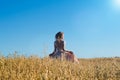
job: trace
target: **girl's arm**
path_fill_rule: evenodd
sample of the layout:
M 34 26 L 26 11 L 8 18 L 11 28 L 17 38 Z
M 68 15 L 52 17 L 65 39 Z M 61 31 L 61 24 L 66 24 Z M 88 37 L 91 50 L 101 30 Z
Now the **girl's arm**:
M 65 45 L 66 47 L 65 41 L 63 41 L 63 49 L 65 52 Z

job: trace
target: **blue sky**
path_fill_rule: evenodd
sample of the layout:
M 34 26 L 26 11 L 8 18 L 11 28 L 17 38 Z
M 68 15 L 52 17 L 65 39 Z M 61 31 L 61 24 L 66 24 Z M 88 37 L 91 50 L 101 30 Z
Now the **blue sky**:
M 120 7 L 120 3 L 112 0 L 0 0 L 0 53 L 7 55 L 16 51 L 20 54 L 29 55 L 37 55 L 42 56 L 47 55 L 53 51 L 53 49 L 54 37 L 57 32 L 60 31 L 64 32 L 65 36 L 66 45 L 66 49 L 69 50 L 73 51 L 77 57 L 82 58 L 104 57 L 107 57 L 120 56 Z

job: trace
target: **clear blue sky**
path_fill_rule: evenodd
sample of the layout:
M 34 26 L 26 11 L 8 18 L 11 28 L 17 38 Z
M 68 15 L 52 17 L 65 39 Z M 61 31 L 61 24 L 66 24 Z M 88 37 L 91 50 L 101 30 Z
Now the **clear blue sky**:
M 66 49 L 69 50 L 73 51 L 77 57 L 82 58 L 104 57 L 107 57 L 120 56 L 120 4 L 120 0 L 119 2 L 115 2 L 112 0 L 0 0 L 0 52 L 4 54 L 5 55 L 9 55 L 7 54 L 12 53 L 17 50 L 19 54 L 29 55 L 33 54 L 35 55 L 44 56 L 43 52 L 44 53 L 48 54 L 52 52 L 53 50 L 54 37 L 57 32 L 60 31 L 64 32 L 65 36 L 66 45 Z

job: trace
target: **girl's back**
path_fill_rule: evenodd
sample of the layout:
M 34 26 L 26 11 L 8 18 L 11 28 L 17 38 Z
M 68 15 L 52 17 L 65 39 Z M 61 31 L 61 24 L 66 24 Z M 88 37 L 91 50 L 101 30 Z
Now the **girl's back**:
M 64 41 L 62 40 L 58 41 L 57 39 L 54 43 L 56 49 L 60 51 L 64 51 Z

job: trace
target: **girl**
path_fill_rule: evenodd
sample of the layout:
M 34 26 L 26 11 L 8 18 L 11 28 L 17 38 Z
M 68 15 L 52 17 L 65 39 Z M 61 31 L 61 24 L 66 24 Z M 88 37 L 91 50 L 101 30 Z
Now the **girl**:
M 76 57 L 73 53 L 74 52 L 65 50 L 65 46 L 64 37 L 64 33 L 62 32 L 58 32 L 55 36 L 56 41 L 55 39 L 54 44 L 54 49 L 53 53 L 49 55 L 50 57 L 55 58 L 60 58 L 62 61 L 64 57 L 66 60 L 79 63 L 78 59 Z
M 62 32 L 58 32 L 55 36 L 56 41 L 55 39 L 54 44 L 54 50 L 52 54 L 49 54 L 57 58 L 60 57 L 61 59 L 62 56 L 62 54 L 63 56 L 65 52 L 69 52 L 69 53 L 73 54 L 73 52 L 65 50 L 65 44 L 64 37 L 64 33 Z

